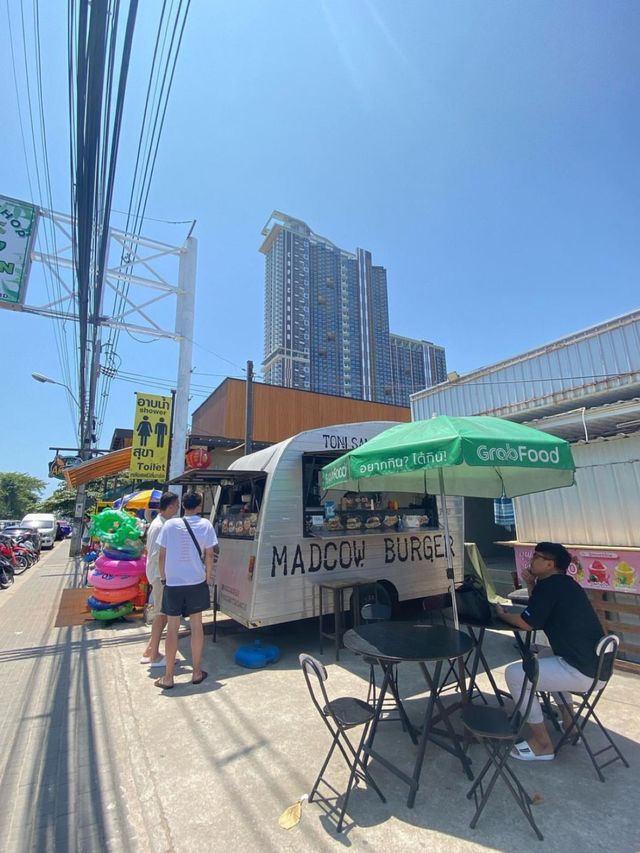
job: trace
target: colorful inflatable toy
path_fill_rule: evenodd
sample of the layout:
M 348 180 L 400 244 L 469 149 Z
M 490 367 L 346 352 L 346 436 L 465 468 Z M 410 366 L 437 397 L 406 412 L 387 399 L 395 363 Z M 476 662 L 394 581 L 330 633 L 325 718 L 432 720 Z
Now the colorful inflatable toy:
M 121 510 L 105 509 L 99 514 L 92 516 L 92 521 L 90 529 L 90 533 L 106 544 L 118 548 L 127 548 L 141 539 L 142 532 L 137 520 Z
M 105 621 L 111 621 L 127 615 L 131 613 L 133 609 L 133 604 L 129 602 L 124 603 L 124 604 L 106 609 L 92 609 L 91 613 L 94 619 Z
M 117 590 L 132 586 L 133 584 L 137 585 L 138 581 L 139 575 L 113 575 L 94 569 L 89 571 L 88 576 L 88 581 L 89 585 L 97 589 L 104 590 Z
M 103 548 L 103 554 L 110 559 L 117 560 L 135 560 L 141 557 L 144 550 L 144 543 L 140 540 L 135 543 L 129 543 L 131 547 L 121 548 L 109 547 L 108 545 Z
M 122 589 L 100 589 L 92 588 L 91 593 L 98 601 L 115 604 L 119 604 L 125 602 L 130 602 L 139 594 L 138 585 L 136 584 Z
M 120 559 L 112 559 L 105 555 L 99 557 L 95 563 L 95 567 L 99 572 L 110 575 L 118 576 L 122 575 L 133 576 L 131 583 L 134 583 L 136 577 L 145 573 L 146 565 L 146 557 L 140 557 L 134 560 Z
M 111 603 L 98 601 L 92 594 L 87 600 L 87 604 L 90 610 L 102 610 L 111 609 L 115 606 Z

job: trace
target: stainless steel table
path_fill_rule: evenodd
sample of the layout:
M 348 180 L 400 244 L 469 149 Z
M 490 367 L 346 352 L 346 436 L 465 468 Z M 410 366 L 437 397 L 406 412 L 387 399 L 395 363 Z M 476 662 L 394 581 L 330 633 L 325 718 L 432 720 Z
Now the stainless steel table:
M 472 639 L 466 634 L 449 627 L 407 622 L 382 622 L 362 625 L 346 632 L 344 636 L 344 646 L 357 654 L 371 656 L 378 660 L 384 672 L 384 676 L 376 705 L 376 713 L 364 749 L 366 755 L 376 760 L 409 786 L 408 807 L 413 807 L 418 788 L 427 745 L 430 741 L 458 758 L 468 778 L 473 779 L 470 760 L 465 754 L 460 743 L 461 738 L 456 734 L 449 718 L 449 713 L 438 693 L 443 664 L 447 661 L 466 656 L 473 648 Z M 418 663 L 429 689 L 429 694 L 420 728 L 409 724 L 408 734 L 417 741 L 418 748 L 411 776 L 373 748 L 385 694 L 390 685 L 393 664 Z M 436 732 L 433 727 L 435 709 L 438 718 L 444 725 L 445 731 Z M 430 674 L 426 664 L 435 663 L 434 675 Z M 402 709 L 401 713 L 406 720 L 406 713 Z

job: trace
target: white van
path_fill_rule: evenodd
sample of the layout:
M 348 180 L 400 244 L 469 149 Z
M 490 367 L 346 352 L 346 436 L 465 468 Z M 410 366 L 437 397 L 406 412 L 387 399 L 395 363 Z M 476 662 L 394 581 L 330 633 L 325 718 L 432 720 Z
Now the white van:
M 37 529 L 41 539 L 42 547 L 53 548 L 57 530 L 57 525 L 55 515 L 51 513 L 28 513 L 22 520 L 22 525 Z
M 425 494 L 350 492 L 334 490 L 321 494 L 319 472 L 324 465 L 391 426 L 391 422 L 363 422 L 312 429 L 235 461 L 227 471 L 211 472 L 211 483 L 219 485 L 212 513 L 221 549 L 215 572 L 221 610 L 248 628 L 277 624 L 318 615 L 318 593 L 312 581 L 324 578 L 347 579 L 351 576 L 371 579 L 372 588 L 391 602 L 443 593 L 448 590 L 444 533 L 437 520 L 441 514 L 439 499 Z M 455 577 L 462 579 L 464 552 L 462 498 L 447 498 Z

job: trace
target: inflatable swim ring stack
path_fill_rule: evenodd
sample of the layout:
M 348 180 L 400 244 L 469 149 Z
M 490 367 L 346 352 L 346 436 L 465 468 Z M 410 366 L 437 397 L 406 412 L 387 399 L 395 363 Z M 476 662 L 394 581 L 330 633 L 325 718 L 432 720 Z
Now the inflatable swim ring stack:
M 102 541 L 103 553 L 96 559 L 94 568 L 88 572 L 88 581 L 92 589 L 87 602 L 93 618 L 108 621 L 130 614 L 134 607 L 134 601 L 140 593 L 141 579 L 145 576 L 146 558 L 142 553 L 144 548 L 139 529 L 134 519 L 122 511 L 106 510 L 92 519 L 92 532 Z

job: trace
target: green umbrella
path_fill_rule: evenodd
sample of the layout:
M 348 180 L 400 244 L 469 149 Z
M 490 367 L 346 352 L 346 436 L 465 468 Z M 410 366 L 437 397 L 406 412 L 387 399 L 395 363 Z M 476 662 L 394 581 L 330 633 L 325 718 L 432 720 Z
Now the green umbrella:
M 437 416 L 430 419 L 397 425 L 383 432 L 359 447 L 348 452 L 322 469 L 322 489 L 359 490 L 361 486 L 367 491 L 399 491 L 441 493 L 448 564 L 447 575 L 450 579 L 455 620 L 457 624 L 453 578 L 445 495 L 494 498 L 516 496 L 573 485 L 575 467 L 569 445 L 566 441 L 527 426 L 495 417 L 485 416 L 455 417 Z

